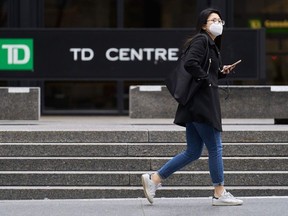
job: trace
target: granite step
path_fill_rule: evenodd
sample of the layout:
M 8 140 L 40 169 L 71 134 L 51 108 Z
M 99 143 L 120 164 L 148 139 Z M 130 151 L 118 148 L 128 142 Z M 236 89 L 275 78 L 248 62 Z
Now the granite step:
M 29 171 L 19 172 L 14 171 L 6 172 L 1 171 L 0 174 L 0 186 L 68 186 L 141 186 L 141 176 L 144 172 L 137 171 L 133 172 L 96 172 L 89 171 L 91 172 L 51 171 L 43 171 L 33 172 Z M 225 184 L 229 186 L 288 186 L 288 171 L 225 171 Z M 200 171 L 196 172 L 190 171 L 181 171 L 176 173 L 162 183 L 166 186 L 211 186 L 211 179 L 208 171 Z
M 185 133 L 184 129 L 179 127 L 168 126 L 163 126 L 154 127 L 152 126 L 132 126 L 127 129 L 104 129 L 106 128 L 95 130 L 71 130 L 67 129 L 49 130 L 40 130 L 36 127 L 30 130 L 23 128 L 3 131 L 0 131 L 0 143 L 140 143 L 180 143 L 186 142 Z M 262 128 L 259 126 L 255 126 L 244 128 L 244 130 L 242 125 L 241 130 L 236 129 L 224 131 L 222 134 L 222 142 L 243 143 L 272 143 L 276 142 L 283 143 L 287 143 L 288 139 L 288 132 L 286 131 L 286 127 L 278 127 L 272 130 L 267 127 Z
M 105 198 L 131 198 L 144 197 L 142 188 L 140 184 L 140 177 L 142 173 L 155 171 L 174 155 L 185 149 L 185 132 L 183 128 L 170 125 L 106 125 L 84 124 L 76 127 L 65 124 L 54 125 L 43 123 L 32 125 L 3 125 L 0 134 L 0 199 L 82 199 Z M 286 127 L 271 125 L 225 125 L 225 130 L 222 134 L 224 152 L 225 180 L 228 190 L 237 196 L 279 196 L 288 195 L 288 133 Z M 203 151 L 203 157 L 193 163 L 163 182 L 164 187 L 156 193 L 158 197 L 205 197 L 213 195 L 208 169 L 207 149 Z
M 171 157 L 186 149 L 186 143 L 0 143 L 0 157 Z M 271 157 L 275 156 L 286 157 L 288 156 L 288 143 L 223 143 L 223 156 L 254 157 Z M 204 147 L 203 156 L 207 156 L 207 151 Z
M 138 170 L 147 171 L 156 170 L 169 160 L 171 157 L 0 157 L 0 171 L 140 171 Z M 288 171 L 288 157 L 223 157 L 226 172 L 227 171 Z M 201 157 L 200 159 L 182 169 L 188 171 L 208 171 L 208 157 Z
M 11 186 L 9 187 L 0 187 L 0 200 L 6 200 L 51 199 L 85 199 L 118 198 L 143 198 L 144 195 L 142 187 L 112 186 L 95 187 L 83 186 L 79 187 L 73 186 L 68 187 L 58 186 L 49 187 L 45 186 Z M 288 186 L 249 186 L 251 187 L 243 186 L 227 186 L 226 189 L 234 195 L 238 197 L 249 196 L 287 196 L 288 192 Z M 197 186 L 167 187 L 163 187 L 158 190 L 156 197 L 160 198 L 163 197 L 212 197 L 213 193 L 213 187 L 209 186 Z
M 223 143 L 223 156 L 230 157 L 236 156 L 237 157 L 271 157 L 275 156 L 280 157 L 288 157 L 288 143 Z M 168 157 L 168 156 L 172 157 L 186 149 L 186 143 L 136 143 L 134 144 L 128 144 L 128 156 L 149 157 L 147 156 L 154 157 Z M 207 150 L 204 146 L 202 156 L 207 156 L 208 154 Z

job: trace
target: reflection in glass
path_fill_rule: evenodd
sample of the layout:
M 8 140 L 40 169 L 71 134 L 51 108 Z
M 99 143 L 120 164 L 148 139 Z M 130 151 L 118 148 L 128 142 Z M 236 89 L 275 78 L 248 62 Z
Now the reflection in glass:
M 196 7 L 197 1 L 185 0 L 149 0 L 124 0 L 124 27 L 129 28 L 170 28 L 195 27 L 196 19 Z
M 45 0 L 45 26 L 48 27 L 100 27 L 98 28 L 107 27 L 116 27 L 116 0 Z
M 45 84 L 45 109 L 50 110 L 67 110 L 65 109 L 73 110 L 117 110 L 117 89 L 116 82 L 108 81 L 96 82 L 72 81 L 60 82 L 62 81 L 54 82 L 52 81 L 48 82 L 48 80 Z
M 266 76 L 267 78 L 266 83 L 269 84 L 283 85 L 287 85 L 288 81 L 287 74 L 288 38 L 287 40 L 288 28 L 287 14 L 288 12 L 288 0 L 275 0 L 271 1 L 267 0 L 256 0 L 252 1 L 248 0 L 243 0 L 239 1 L 234 1 L 235 21 L 235 27 L 246 27 L 254 29 L 265 28 L 266 34 Z

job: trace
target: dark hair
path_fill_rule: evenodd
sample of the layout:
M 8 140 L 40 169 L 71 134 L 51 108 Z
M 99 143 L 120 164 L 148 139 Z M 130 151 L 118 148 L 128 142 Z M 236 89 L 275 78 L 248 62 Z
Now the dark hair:
M 220 13 L 217 9 L 209 8 L 202 10 L 198 16 L 196 27 L 196 32 L 199 33 L 204 30 L 202 30 L 203 24 L 204 26 L 207 22 L 208 17 L 213 13 L 214 13 L 218 14 L 221 19 L 222 19 L 222 17 Z
M 207 23 L 207 21 L 208 17 L 213 13 L 217 13 L 222 20 L 222 17 L 220 11 L 216 9 L 212 8 L 208 8 L 203 10 L 199 13 L 196 25 L 196 34 L 206 31 L 201 28 Z M 214 41 L 218 48 L 220 49 L 221 43 L 221 34 L 220 36 L 216 37 Z M 186 47 L 192 41 L 194 36 L 191 37 L 186 40 L 186 41 L 184 46 Z

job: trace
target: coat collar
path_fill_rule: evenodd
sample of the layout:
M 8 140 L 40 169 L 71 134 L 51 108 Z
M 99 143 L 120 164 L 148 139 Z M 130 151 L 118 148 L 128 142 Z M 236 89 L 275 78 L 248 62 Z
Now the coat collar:
M 203 30 L 203 31 L 200 32 L 200 34 L 204 34 L 207 35 L 209 44 L 211 46 L 216 46 L 215 42 L 214 41 L 207 32 Z

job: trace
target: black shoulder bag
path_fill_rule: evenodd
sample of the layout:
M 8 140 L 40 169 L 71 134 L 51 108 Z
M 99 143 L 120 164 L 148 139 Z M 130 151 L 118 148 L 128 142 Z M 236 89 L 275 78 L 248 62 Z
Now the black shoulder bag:
M 182 53 L 177 62 L 177 66 L 176 67 L 168 76 L 164 81 L 170 93 L 173 97 L 179 104 L 186 105 L 188 102 L 193 96 L 198 89 L 199 89 L 200 85 L 199 79 L 193 77 L 191 73 L 187 72 L 184 66 L 185 62 L 185 58 L 189 52 L 190 47 L 193 42 L 193 38 L 192 41 L 186 49 Z M 205 34 L 200 34 L 207 38 L 207 46 L 206 53 L 209 52 L 208 38 Z M 205 55 L 208 56 L 208 54 Z M 204 60 L 207 61 L 207 59 Z M 196 37 L 198 36 L 197 34 Z

